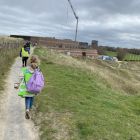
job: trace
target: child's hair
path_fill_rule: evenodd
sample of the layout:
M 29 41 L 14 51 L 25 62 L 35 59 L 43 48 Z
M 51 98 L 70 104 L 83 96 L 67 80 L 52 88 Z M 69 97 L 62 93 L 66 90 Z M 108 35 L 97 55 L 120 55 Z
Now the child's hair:
M 34 55 L 32 55 L 29 59 L 28 64 L 34 69 L 38 68 L 38 67 L 40 63 L 39 58 L 38 60 L 38 56 Z
M 36 63 L 31 63 L 31 65 L 30 65 L 32 69 L 37 69 L 38 68 L 38 64 Z

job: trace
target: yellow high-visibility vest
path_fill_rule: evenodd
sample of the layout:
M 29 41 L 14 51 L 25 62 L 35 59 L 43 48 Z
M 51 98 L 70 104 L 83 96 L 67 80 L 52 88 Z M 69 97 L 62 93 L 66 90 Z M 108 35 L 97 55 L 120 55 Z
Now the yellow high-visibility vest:
M 22 57 L 29 57 L 29 52 L 24 50 L 24 48 L 22 48 Z

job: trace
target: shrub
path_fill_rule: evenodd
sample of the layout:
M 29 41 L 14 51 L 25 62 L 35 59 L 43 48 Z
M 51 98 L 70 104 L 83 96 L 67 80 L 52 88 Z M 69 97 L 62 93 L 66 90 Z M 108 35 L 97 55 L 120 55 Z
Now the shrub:
M 117 56 L 118 60 L 122 61 L 122 59 L 123 61 L 125 57 L 127 53 L 127 51 L 125 49 L 121 48 L 120 47 L 117 51 Z

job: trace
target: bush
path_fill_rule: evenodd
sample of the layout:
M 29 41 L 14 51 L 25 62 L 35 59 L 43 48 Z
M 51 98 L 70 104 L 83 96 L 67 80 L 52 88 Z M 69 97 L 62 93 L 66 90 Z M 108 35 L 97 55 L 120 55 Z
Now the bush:
M 106 49 L 102 47 L 98 47 L 96 48 L 97 50 L 99 55 L 105 55 L 106 53 Z
M 125 57 L 127 53 L 127 51 L 125 49 L 121 48 L 120 47 L 117 51 L 117 56 L 118 60 L 122 61 L 122 59 L 123 61 Z

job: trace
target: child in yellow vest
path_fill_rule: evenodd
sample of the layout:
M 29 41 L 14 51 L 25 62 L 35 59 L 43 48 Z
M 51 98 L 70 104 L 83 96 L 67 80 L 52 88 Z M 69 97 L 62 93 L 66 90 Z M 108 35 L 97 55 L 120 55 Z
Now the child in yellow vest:
M 24 48 L 23 46 L 20 52 L 20 57 L 22 57 L 22 66 L 25 67 L 27 66 L 27 61 L 29 57 L 30 53 L 30 50 L 28 46 L 26 45 L 24 45 Z

